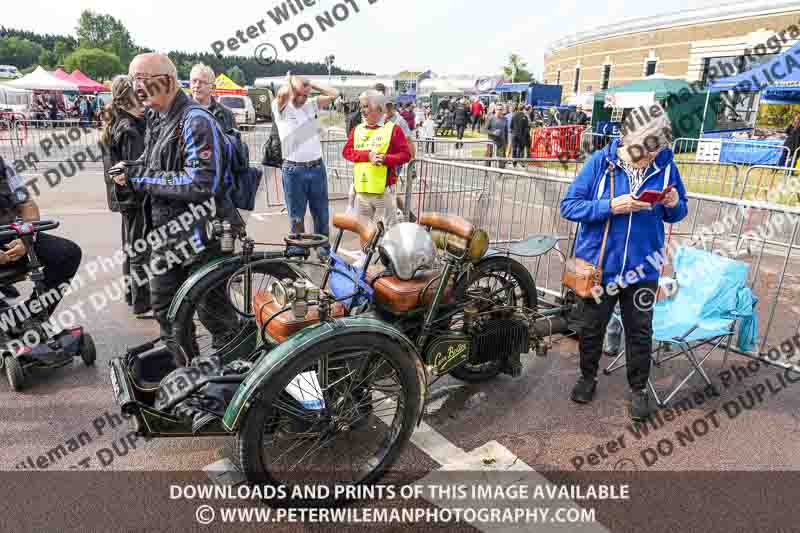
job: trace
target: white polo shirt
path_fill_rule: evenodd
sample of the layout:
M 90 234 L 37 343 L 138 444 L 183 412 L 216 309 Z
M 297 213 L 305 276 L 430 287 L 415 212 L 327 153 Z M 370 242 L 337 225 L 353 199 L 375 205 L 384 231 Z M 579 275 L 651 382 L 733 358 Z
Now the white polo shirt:
M 302 107 L 295 107 L 292 101 L 288 102 L 282 113 L 278 113 L 277 100 L 273 101 L 272 106 L 273 118 L 276 123 L 281 141 L 283 159 L 289 161 L 303 163 L 317 160 L 322 158 L 322 150 L 317 119 L 319 108 L 317 98 L 307 100 Z

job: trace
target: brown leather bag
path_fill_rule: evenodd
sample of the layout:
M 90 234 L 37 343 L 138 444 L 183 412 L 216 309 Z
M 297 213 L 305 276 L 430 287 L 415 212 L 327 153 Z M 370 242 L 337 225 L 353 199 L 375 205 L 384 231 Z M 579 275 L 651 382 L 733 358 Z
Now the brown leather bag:
M 579 298 L 588 298 L 593 297 L 592 291 L 594 287 L 601 286 L 602 282 L 602 268 L 605 249 L 611 220 L 611 215 L 606 222 L 603 239 L 597 265 L 594 265 L 582 259 L 575 257 L 568 259 L 565 264 L 565 269 L 562 280 L 562 284 L 566 287 L 573 290 Z M 609 166 L 610 180 L 610 197 L 612 202 L 614 198 L 614 170 L 613 164 Z

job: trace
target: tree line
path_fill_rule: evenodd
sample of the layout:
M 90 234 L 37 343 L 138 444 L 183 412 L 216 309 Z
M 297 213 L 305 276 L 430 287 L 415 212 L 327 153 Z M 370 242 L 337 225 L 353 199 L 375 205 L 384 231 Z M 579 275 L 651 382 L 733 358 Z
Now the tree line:
M 14 65 L 24 73 L 32 72 L 38 65 L 50 70 L 61 67 L 68 71 L 78 69 L 98 81 L 111 79 L 114 75 L 127 72 L 130 61 L 138 54 L 153 50 L 137 45 L 123 23 L 112 16 L 85 10 L 81 13 L 76 30 L 76 36 L 44 34 L 0 26 L 0 64 Z M 252 57 L 236 56 L 217 56 L 209 52 L 204 53 L 173 51 L 168 54 L 176 66 L 179 79 L 187 80 L 192 66 L 201 62 L 207 64 L 217 73 L 225 73 L 239 85 L 252 84 L 257 77 L 284 75 L 287 70 L 315 75 L 329 74 L 325 63 L 307 62 L 277 61 L 269 66 L 261 65 Z M 368 73 L 344 69 L 334 66 L 331 71 L 335 75 L 363 75 Z

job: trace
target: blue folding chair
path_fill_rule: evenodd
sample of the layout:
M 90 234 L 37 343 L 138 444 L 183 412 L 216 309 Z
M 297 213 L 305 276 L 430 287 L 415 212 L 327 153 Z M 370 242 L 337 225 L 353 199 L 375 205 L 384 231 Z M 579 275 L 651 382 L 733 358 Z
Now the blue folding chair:
M 655 368 L 676 357 L 685 356 L 693 368 L 662 400 L 650 378 L 648 385 L 658 405 L 664 407 L 695 374 L 699 374 L 709 386 L 714 387 L 703 366 L 706 360 L 725 343 L 724 367 L 737 326 L 739 326 L 737 348 L 746 353 L 755 347 L 758 327 L 755 309 L 757 300 L 748 284 L 748 264 L 729 259 L 696 248 L 678 247 L 673 262 L 677 290 L 674 297 L 656 302 L 653 323 L 653 340 L 659 344 L 652 355 Z M 608 373 L 623 366 L 617 363 L 624 355 L 624 348 L 604 372 Z M 706 353 L 699 355 L 698 350 L 707 349 Z

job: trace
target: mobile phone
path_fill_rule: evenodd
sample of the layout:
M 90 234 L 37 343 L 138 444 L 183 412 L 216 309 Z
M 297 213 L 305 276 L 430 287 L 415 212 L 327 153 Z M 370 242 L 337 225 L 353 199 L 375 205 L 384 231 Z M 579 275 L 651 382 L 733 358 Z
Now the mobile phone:
M 653 190 L 648 190 L 642 191 L 639 195 L 634 197 L 635 200 L 647 203 L 654 205 L 663 201 L 664 197 L 673 189 L 672 185 L 663 191 Z

